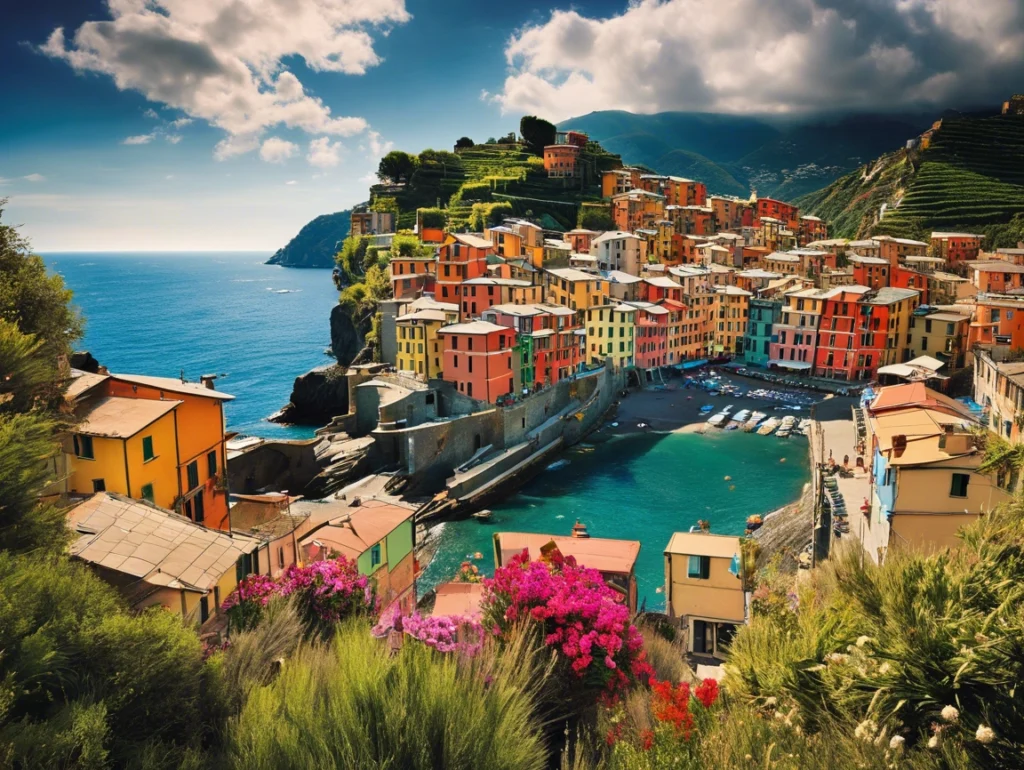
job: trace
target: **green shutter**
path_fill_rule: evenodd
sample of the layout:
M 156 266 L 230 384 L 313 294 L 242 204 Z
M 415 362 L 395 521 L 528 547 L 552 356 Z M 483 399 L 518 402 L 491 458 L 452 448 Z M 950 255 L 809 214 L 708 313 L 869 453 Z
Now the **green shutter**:
M 142 498 L 150 503 L 154 503 L 154 490 L 152 484 L 147 484 L 142 486 L 141 494 Z
M 148 461 L 154 458 L 153 440 L 151 436 L 147 436 L 142 439 L 142 444 L 144 461 Z

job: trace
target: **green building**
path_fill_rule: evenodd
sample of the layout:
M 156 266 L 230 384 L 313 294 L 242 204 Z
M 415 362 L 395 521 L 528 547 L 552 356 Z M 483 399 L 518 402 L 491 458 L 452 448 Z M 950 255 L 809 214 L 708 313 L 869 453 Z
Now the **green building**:
M 744 362 L 749 366 L 766 367 L 769 359 L 770 343 L 777 341 L 777 335 L 773 335 L 773 327 L 781 315 L 782 301 L 776 300 L 752 297 L 749 301 L 749 314 L 747 330 L 743 340 L 744 356 Z

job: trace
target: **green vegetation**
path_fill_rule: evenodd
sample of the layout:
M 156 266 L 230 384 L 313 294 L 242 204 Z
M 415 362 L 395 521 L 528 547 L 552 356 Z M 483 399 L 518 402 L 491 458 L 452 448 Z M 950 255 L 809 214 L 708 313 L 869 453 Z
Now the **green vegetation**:
M 556 126 L 550 122 L 532 115 L 522 117 L 520 124 L 520 133 L 529 150 L 539 156 L 543 155 L 544 147 L 555 143 L 556 135 Z
M 418 163 L 417 157 L 402 151 L 395 150 L 390 152 L 380 160 L 377 173 L 378 178 L 382 181 L 397 184 L 408 182 L 415 171 Z
M 338 244 L 349 235 L 351 223 L 351 209 L 320 216 L 305 225 L 291 241 L 271 257 L 267 263 L 289 267 L 330 268 L 334 263 L 334 256 L 338 250 Z
M 796 201 L 802 208 L 826 219 L 837 236 L 860 237 L 872 234 L 887 234 L 899 237 L 927 238 L 932 230 L 977 232 L 988 236 L 986 246 L 1013 246 L 1024 225 L 1024 119 L 1011 116 L 997 116 L 981 118 L 948 117 L 934 134 L 927 149 L 903 151 L 887 155 L 858 172 L 843 177 L 830 186 Z M 882 204 L 887 209 L 879 221 Z

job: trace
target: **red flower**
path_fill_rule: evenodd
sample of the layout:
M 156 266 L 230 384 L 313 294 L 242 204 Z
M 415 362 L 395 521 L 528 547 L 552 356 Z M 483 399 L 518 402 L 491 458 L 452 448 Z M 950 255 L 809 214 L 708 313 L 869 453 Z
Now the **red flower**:
M 694 719 L 689 710 L 690 699 L 691 695 L 689 683 L 682 683 L 673 687 L 672 683 L 665 681 L 652 681 L 652 688 L 654 695 L 652 706 L 652 711 L 656 719 L 661 722 L 672 724 L 677 734 L 683 735 L 688 741 L 692 730 Z
M 623 731 L 623 724 L 619 723 L 609 730 L 606 736 L 606 742 L 608 746 L 614 746 L 616 742 L 620 739 Z
M 706 678 L 699 684 L 695 690 L 695 696 L 705 708 L 710 708 L 718 698 L 719 690 L 718 682 L 714 679 L 710 678 Z
M 654 734 L 653 730 L 648 729 L 643 731 L 640 733 L 641 749 L 648 752 L 653 746 L 654 740 Z

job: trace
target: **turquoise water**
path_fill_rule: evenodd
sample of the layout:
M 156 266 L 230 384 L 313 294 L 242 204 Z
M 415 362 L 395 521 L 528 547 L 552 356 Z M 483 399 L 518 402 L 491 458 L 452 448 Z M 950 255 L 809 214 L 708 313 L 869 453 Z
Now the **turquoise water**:
M 86 335 L 78 347 L 87 350 L 112 371 L 175 377 L 183 370 L 187 379 L 196 380 L 204 373 L 226 374 L 216 387 L 237 397 L 225 409 L 230 429 L 257 435 L 298 438 L 312 436 L 312 428 L 278 426 L 265 419 L 288 401 L 294 377 L 331 360 L 322 353 L 330 343 L 329 314 L 338 297 L 329 270 L 302 270 L 263 265 L 270 253 L 211 253 L 118 254 L 72 253 L 43 255 L 48 266 L 63 275 L 86 319 Z
M 499 531 L 519 531 L 569 535 L 576 518 L 586 524 L 591 536 L 640 540 L 642 545 L 637 566 L 639 594 L 651 611 L 664 609 L 663 595 L 655 591 L 664 585 L 663 551 L 674 531 L 684 531 L 701 519 L 709 520 L 715 534 L 743 534 L 747 515 L 769 512 L 796 500 L 809 477 L 806 438 L 780 439 L 735 431 L 706 434 L 637 434 L 613 438 L 590 451 L 571 450 L 563 456 L 572 461 L 567 467 L 541 473 L 514 495 L 491 507 L 495 516 L 486 524 L 473 519 L 440 524 L 439 547 L 420 584 L 420 594 L 452 576 L 466 556 L 479 551 L 484 557 L 474 562 L 485 575 L 493 572 L 492 533 Z

